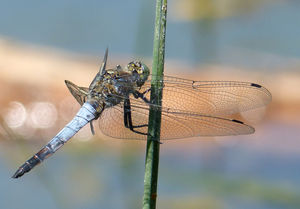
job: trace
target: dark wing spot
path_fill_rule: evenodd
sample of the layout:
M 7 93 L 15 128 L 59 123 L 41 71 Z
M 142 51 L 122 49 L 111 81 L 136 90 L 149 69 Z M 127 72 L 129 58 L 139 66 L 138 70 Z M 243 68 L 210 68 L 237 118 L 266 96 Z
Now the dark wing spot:
M 232 119 L 233 122 L 238 122 L 236 123 L 245 124 L 243 122 L 235 119 Z
M 258 84 L 252 83 L 251 82 L 251 86 L 259 88 L 263 87 L 262 86 Z

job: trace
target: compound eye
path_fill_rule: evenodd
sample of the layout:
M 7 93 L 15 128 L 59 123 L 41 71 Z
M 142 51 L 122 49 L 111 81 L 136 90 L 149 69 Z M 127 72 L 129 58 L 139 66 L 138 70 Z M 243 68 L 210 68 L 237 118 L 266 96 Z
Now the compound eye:
M 144 71 L 140 68 L 136 71 L 140 74 L 144 73 L 142 72 Z
M 135 66 L 133 62 L 129 62 L 131 63 L 128 63 L 127 68 L 130 68 Z

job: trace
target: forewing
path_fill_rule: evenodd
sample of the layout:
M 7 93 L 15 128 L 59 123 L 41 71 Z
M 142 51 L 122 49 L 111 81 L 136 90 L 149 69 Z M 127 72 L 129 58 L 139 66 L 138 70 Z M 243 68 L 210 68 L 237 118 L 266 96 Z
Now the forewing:
M 183 113 L 168 111 L 162 112 L 161 135 L 161 139 L 171 139 L 192 137 L 199 136 L 220 136 L 237 135 L 250 134 L 254 132 L 253 128 L 239 121 L 204 115 L 188 113 Z M 114 138 L 135 139 L 146 139 L 148 136 L 133 132 L 128 128 L 125 127 L 124 123 L 123 106 L 121 104 L 110 108 L 106 108 L 99 119 L 99 126 L 102 132 L 106 135 Z M 135 126 L 139 126 L 148 124 L 149 107 L 140 103 L 134 102 L 133 97 L 132 100 L 131 110 L 133 125 Z M 144 133 L 147 133 L 148 127 L 144 126 L 134 130 Z
M 165 76 L 164 79 L 162 105 L 164 110 L 180 111 L 188 111 L 197 114 L 203 114 L 213 116 L 225 116 L 245 111 L 264 106 L 270 102 L 272 97 L 268 90 L 260 85 L 248 82 L 228 81 L 195 81 L 173 77 Z M 151 87 L 151 82 L 149 79 L 139 91 L 143 92 Z M 145 95 L 149 99 L 150 97 L 150 91 Z

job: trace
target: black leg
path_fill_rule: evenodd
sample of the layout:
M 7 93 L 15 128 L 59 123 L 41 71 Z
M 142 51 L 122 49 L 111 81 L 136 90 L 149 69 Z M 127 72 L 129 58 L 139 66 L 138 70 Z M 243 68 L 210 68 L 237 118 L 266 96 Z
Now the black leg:
M 124 102 L 124 126 L 127 128 L 129 128 L 128 121 L 128 115 L 130 111 L 130 104 L 128 104 L 129 100 L 130 99 L 125 99 Z
M 149 92 L 151 89 L 150 87 L 149 89 L 148 89 L 145 91 L 141 93 L 142 92 L 137 91 L 136 90 L 133 94 L 135 98 L 141 98 L 144 102 L 149 103 L 151 102 L 145 97 L 145 94 Z
M 93 121 L 90 122 L 90 128 L 93 136 L 94 135 L 95 135 L 94 127 L 93 126 L 93 122 L 92 124 Z
M 147 90 L 141 93 L 142 92 L 136 91 L 134 92 L 133 95 L 136 99 L 140 98 L 146 103 L 150 104 L 150 100 L 148 100 L 145 96 L 145 94 L 149 92 L 150 90 L 151 92 L 151 88 L 148 88 Z M 130 114 L 127 116 L 130 118 L 128 118 L 132 127 L 135 128 L 149 126 L 147 125 L 142 125 L 136 126 L 132 126 L 131 117 L 131 111 Z M 129 126 L 130 130 L 131 130 L 137 133 L 137 131 L 132 130 Z M 128 101 L 129 103 L 129 111 L 130 109 L 130 101 Z M 148 135 L 147 134 L 139 132 L 140 133 L 144 135 Z M 163 144 L 160 141 L 158 142 L 161 144 Z M 124 107 L 125 109 L 125 106 Z
M 130 129 L 132 131 L 138 134 L 147 135 L 147 133 L 145 133 L 138 131 L 134 130 L 134 129 L 143 127 L 147 127 L 148 126 L 147 124 L 135 126 L 133 126 L 132 121 L 131 108 L 130 101 L 129 99 L 125 99 L 124 102 L 124 123 L 125 127 Z

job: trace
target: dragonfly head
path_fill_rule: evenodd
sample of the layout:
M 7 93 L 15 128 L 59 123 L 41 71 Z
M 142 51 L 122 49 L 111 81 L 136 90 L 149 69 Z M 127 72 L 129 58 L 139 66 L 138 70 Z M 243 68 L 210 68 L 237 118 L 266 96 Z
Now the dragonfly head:
M 126 66 L 125 71 L 129 73 L 134 76 L 134 79 L 138 87 L 141 87 L 145 82 L 147 80 L 150 73 L 150 71 L 148 67 L 144 64 L 138 61 L 135 61 L 131 62 Z

